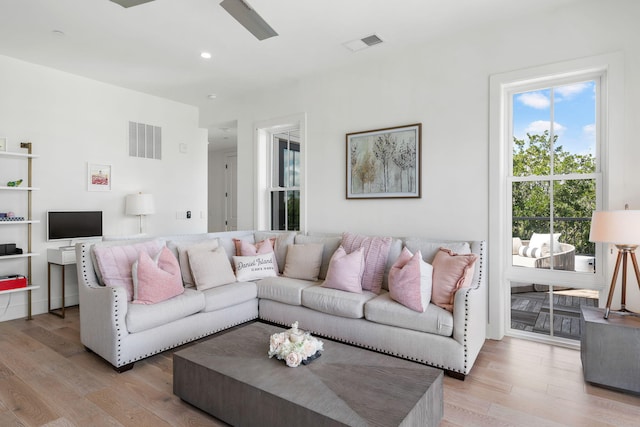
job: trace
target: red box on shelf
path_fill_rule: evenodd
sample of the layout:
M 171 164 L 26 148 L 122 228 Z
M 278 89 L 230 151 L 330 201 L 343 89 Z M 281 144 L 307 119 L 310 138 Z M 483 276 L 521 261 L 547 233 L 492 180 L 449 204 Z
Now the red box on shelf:
M 23 276 L 17 275 L 12 276 L 0 276 L 0 291 L 9 290 L 27 287 L 27 278 Z

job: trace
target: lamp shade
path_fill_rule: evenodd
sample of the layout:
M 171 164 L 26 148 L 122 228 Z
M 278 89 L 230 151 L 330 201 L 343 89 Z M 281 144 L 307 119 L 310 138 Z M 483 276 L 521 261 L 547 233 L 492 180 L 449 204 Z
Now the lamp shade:
M 594 211 L 592 217 L 589 240 L 593 242 L 603 242 L 621 245 L 640 244 L 640 210 L 616 210 L 614 211 Z
M 135 194 L 127 195 L 126 200 L 126 214 L 131 215 L 147 215 L 155 213 L 153 196 L 150 194 L 137 193 L 139 194 Z

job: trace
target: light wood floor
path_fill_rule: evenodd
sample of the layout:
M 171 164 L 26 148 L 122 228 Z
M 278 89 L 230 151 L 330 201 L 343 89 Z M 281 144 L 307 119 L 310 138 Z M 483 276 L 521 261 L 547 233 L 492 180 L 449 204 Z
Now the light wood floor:
M 136 363 L 134 369 L 120 375 L 95 355 L 85 351 L 79 340 L 78 308 L 70 308 L 65 320 L 49 314 L 36 315 L 32 321 L 16 320 L 0 323 L 0 426 L 189 426 L 220 426 L 224 424 L 183 402 L 172 394 L 172 352 L 166 352 Z M 640 426 L 640 397 L 596 387 L 583 383 L 579 351 L 509 338 L 500 341 L 487 341 L 471 373 L 464 382 L 446 377 L 444 390 L 445 408 L 442 426 Z

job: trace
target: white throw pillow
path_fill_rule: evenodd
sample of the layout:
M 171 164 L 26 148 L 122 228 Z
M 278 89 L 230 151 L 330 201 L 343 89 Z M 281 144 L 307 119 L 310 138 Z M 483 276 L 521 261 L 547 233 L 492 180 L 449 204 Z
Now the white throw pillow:
M 203 290 L 235 282 L 236 279 L 224 248 L 220 246 L 213 250 L 202 249 L 201 247 L 196 247 L 188 249 L 188 262 L 195 285 L 197 290 Z
M 275 259 L 275 255 L 273 252 L 251 256 L 233 256 L 233 260 L 236 273 L 236 277 L 238 281 L 248 281 L 261 279 L 261 278 L 277 276 L 277 273 Z
M 219 247 L 218 239 L 207 239 L 203 240 L 175 243 L 178 254 L 178 258 L 181 270 L 182 278 L 185 287 L 192 287 L 196 285 L 192 274 L 190 263 L 188 256 L 188 252 L 190 249 L 199 250 L 212 251 Z
M 544 251 L 544 245 L 547 244 L 547 252 L 548 252 L 550 240 L 550 234 L 543 234 L 533 233 L 529 242 L 528 246 L 531 248 L 537 248 Z M 553 233 L 553 252 L 560 252 L 560 245 L 559 240 L 561 233 Z

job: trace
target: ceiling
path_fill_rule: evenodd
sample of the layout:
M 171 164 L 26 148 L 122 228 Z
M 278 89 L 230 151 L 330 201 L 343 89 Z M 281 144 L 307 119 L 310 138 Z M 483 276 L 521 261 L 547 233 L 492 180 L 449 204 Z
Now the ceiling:
M 229 15 L 219 4 L 221 0 L 157 0 L 130 8 L 124 8 L 108 0 L 0 0 L 0 54 L 199 107 L 218 102 L 270 85 L 285 85 L 309 74 L 379 57 L 458 32 L 531 14 L 550 11 L 574 0 L 246 0 L 280 35 L 260 42 Z M 209 140 L 219 146 L 235 142 L 234 122 L 216 123 L 213 118 L 209 128 Z M 354 53 L 342 45 L 372 34 L 378 35 L 385 43 Z M 199 54 L 204 51 L 212 53 L 211 59 L 202 59 Z

